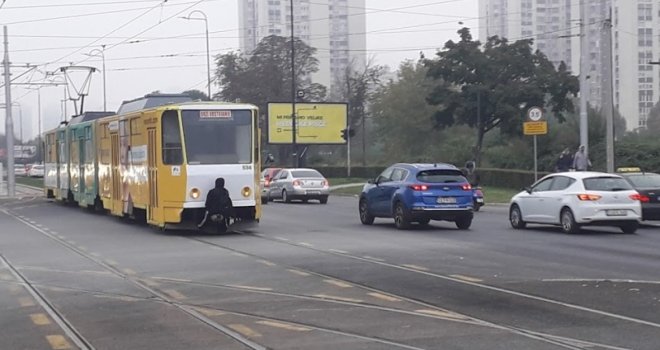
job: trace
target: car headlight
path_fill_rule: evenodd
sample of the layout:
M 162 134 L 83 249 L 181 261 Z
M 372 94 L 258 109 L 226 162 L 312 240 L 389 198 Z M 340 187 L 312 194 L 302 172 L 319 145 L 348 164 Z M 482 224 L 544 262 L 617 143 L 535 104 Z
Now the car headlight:
M 192 188 L 190 192 L 190 197 L 194 199 L 198 199 L 200 197 L 201 193 L 199 189 L 195 188 Z
M 251 188 L 247 186 L 243 188 L 241 192 L 244 197 L 250 197 L 251 193 Z

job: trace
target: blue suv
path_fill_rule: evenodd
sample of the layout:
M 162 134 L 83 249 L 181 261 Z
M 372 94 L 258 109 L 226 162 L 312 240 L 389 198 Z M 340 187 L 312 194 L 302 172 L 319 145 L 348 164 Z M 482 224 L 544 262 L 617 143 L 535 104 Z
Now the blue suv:
M 359 205 L 359 213 L 361 222 L 366 225 L 371 225 L 376 217 L 393 218 L 398 229 L 408 229 L 414 221 L 424 226 L 432 220 L 440 220 L 453 221 L 459 229 L 466 230 L 471 226 L 473 215 L 473 194 L 471 186 L 460 170 L 453 165 L 440 163 L 432 164 L 405 164 L 401 163 L 390 166 L 375 179 L 368 182 L 364 187 L 360 196 Z

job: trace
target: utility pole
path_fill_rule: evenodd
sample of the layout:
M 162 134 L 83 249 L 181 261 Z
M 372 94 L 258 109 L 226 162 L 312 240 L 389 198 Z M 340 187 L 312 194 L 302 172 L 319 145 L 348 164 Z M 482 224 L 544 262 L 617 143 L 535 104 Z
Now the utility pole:
M 4 69 L 5 91 L 5 96 L 6 118 L 5 124 L 6 142 L 7 164 L 7 194 L 10 198 L 15 196 L 15 185 L 14 162 L 14 135 L 12 115 L 11 83 L 10 74 L 9 48 L 8 39 L 8 31 L 7 26 L 4 26 L 4 58 L 3 63 Z
M 580 144 L 585 146 L 585 153 L 589 158 L 588 129 L 588 109 L 589 87 L 587 79 L 589 68 L 590 67 L 588 59 L 589 59 L 588 48 L 589 46 L 587 24 L 587 1 L 581 1 L 580 6 L 580 56 L 580 73 L 579 77 L 580 93 Z
M 611 14 L 611 8 L 609 16 L 604 22 L 602 29 L 601 46 L 602 50 L 601 55 L 603 61 L 602 68 L 602 109 L 606 122 L 606 146 L 607 172 L 613 173 L 615 169 L 614 136 L 613 98 L 612 83 L 612 38 L 611 31 L 612 27 Z
M 291 47 L 291 76 L 292 84 L 291 89 L 292 111 L 292 136 L 293 158 L 294 156 L 293 165 L 295 168 L 299 167 L 299 157 L 297 151 L 297 146 L 296 113 L 296 91 L 297 83 L 296 85 L 295 62 L 295 43 L 294 20 L 294 1 L 290 0 L 290 15 Z

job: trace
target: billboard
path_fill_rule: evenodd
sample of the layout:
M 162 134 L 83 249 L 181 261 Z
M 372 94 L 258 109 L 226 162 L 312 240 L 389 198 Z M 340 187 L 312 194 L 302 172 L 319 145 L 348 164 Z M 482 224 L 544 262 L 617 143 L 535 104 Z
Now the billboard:
M 347 123 L 348 105 L 345 103 L 296 103 L 296 143 L 301 144 L 344 144 L 347 142 L 342 137 L 342 130 L 347 129 Z M 268 143 L 273 144 L 291 144 L 293 140 L 292 127 L 292 103 L 268 103 Z

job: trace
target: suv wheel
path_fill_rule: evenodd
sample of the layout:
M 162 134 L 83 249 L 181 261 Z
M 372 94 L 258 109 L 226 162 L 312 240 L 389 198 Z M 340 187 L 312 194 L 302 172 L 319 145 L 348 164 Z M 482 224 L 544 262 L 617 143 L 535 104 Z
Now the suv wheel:
M 466 230 L 470 228 L 472 221 L 472 217 L 466 216 L 456 219 L 455 223 L 458 229 L 462 230 Z
M 361 223 L 365 225 L 372 225 L 375 219 L 375 217 L 369 213 L 368 204 L 365 198 L 359 201 L 359 214 Z
M 395 225 L 397 229 L 406 229 L 410 228 L 410 220 L 408 217 L 402 204 L 400 202 L 396 204 L 394 212 L 394 217 Z
M 521 211 L 518 205 L 514 204 L 511 208 L 509 217 L 511 226 L 515 229 L 523 229 L 526 227 L 526 223 L 523 221 Z

